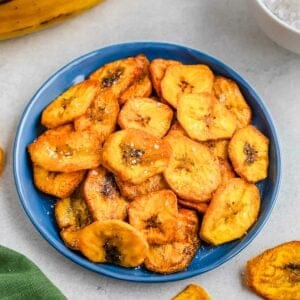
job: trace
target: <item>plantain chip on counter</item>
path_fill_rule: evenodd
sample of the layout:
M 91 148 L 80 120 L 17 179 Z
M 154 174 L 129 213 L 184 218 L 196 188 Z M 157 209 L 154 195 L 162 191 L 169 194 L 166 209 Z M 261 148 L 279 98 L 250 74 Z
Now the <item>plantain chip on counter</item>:
M 295 300 L 300 299 L 300 241 L 292 241 L 280 245 L 271 249 L 266 250 L 261 254 L 247 262 L 246 271 L 246 284 L 256 293 L 265 299 L 274 300 Z
M 184 290 L 174 297 L 173 296 L 172 300 L 211 300 L 211 298 L 205 290 L 201 286 L 194 284 L 189 284 Z

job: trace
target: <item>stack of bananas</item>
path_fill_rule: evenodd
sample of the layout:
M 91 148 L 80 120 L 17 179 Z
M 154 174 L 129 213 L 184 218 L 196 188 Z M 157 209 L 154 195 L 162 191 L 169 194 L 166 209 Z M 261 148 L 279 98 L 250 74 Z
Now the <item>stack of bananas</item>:
M 63 20 L 71 16 L 79 13 L 101 2 L 103 0 L 0 0 L 0 40 L 11 38 L 30 33 L 41 29 Z

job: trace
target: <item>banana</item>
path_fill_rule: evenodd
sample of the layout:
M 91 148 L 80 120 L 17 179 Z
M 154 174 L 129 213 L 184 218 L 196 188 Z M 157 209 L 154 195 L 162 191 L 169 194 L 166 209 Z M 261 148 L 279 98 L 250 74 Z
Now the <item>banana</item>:
M 5 1 L 0 1 L 0 40 L 21 36 L 48 27 L 53 24 L 60 22 L 71 16 L 75 15 L 103 1 L 101 0 L 71 0 L 67 1 L 51 0 L 41 0 L 37 1 L 31 0 L 7 0 Z

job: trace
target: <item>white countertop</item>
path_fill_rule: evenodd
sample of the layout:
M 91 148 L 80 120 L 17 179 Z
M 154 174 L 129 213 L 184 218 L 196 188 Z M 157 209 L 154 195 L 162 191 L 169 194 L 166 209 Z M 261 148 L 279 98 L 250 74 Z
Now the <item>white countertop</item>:
M 198 283 L 205 287 L 214 299 L 259 299 L 242 285 L 241 277 L 246 261 L 266 249 L 286 241 L 300 239 L 300 207 L 299 203 L 300 185 L 300 136 L 300 57 L 279 47 L 267 38 L 260 30 L 247 10 L 246 1 L 236 0 L 166 0 L 162 1 L 148 0 L 108 0 L 101 5 L 86 13 L 55 27 L 21 38 L 0 42 L 0 143 L 9 155 L 4 174 L 0 181 L 0 244 L 14 249 L 24 254 L 38 265 L 69 299 L 169 299 L 191 282 Z M 280 135 L 283 164 L 282 184 L 277 203 L 267 224 L 253 242 L 237 256 L 217 269 L 196 277 L 178 282 L 158 284 L 144 284 L 132 283 L 111 279 L 86 270 L 70 261 L 53 249 L 40 235 L 27 218 L 19 202 L 12 175 L 12 149 L 16 128 L 21 114 L 26 104 L 35 92 L 48 77 L 59 68 L 76 57 L 93 50 L 110 44 L 138 40 L 152 40 L 173 42 L 193 47 L 213 55 L 231 66 L 249 81 L 262 97 L 270 110 Z

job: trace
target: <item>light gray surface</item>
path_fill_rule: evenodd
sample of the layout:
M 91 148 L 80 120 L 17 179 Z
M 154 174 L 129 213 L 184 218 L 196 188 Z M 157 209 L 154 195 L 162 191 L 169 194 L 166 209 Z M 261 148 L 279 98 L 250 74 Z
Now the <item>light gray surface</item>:
M 35 262 L 69 299 L 169 299 L 189 283 L 194 282 L 201 284 L 208 290 L 214 299 L 257 299 L 241 284 L 241 274 L 247 260 L 267 248 L 289 240 L 299 239 L 300 225 L 299 193 L 300 167 L 299 147 L 300 107 L 300 57 L 278 47 L 261 32 L 248 12 L 246 6 L 246 1 L 236 0 L 166 0 L 162 1 L 148 0 L 109 0 L 93 10 L 53 28 L 21 38 L 0 43 L 0 101 L 1 105 L 0 120 L 0 143 L 8 153 L 8 159 L 3 177 L 0 182 L 0 243 L 23 253 Z M 175 42 L 196 48 L 215 56 L 234 68 L 257 89 L 271 111 L 280 136 L 283 160 L 283 177 L 281 189 L 276 206 L 267 224 L 251 245 L 229 262 L 213 271 L 184 281 L 160 284 L 141 284 L 124 282 L 97 275 L 74 264 L 53 249 L 38 233 L 28 219 L 20 205 L 12 177 L 12 150 L 16 127 L 24 107 L 39 86 L 55 71 L 69 61 L 85 53 L 109 44 L 135 40 L 151 40 Z

